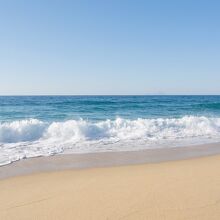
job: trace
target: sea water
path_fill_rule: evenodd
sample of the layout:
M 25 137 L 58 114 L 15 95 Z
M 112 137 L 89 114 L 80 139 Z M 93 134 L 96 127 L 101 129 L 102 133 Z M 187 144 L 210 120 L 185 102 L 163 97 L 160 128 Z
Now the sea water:
M 177 147 L 216 142 L 220 141 L 220 96 L 2 96 L 0 99 L 0 165 L 4 165 L 20 159 L 41 156 L 47 156 L 64 153 L 81 153 L 115 151 L 129 151 L 158 148 L 171 147 Z

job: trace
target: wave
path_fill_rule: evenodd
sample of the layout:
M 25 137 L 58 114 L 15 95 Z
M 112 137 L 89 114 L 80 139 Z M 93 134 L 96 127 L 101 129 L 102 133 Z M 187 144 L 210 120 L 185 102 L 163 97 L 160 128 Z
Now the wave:
M 141 149 L 164 144 L 170 145 L 179 143 L 178 141 L 184 142 L 184 140 L 213 140 L 220 139 L 220 118 L 214 118 L 190 116 L 186 116 L 181 118 L 167 118 L 147 119 L 139 118 L 134 120 L 119 118 L 112 120 L 108 120 L 96 122 L 87 121 L 82 119 L 78 120 L 71 120 L 60 122 L 44 122 L 37 119 L 32 119 L 9 122 L 0 123 L 0 165 L 6 163 L 19 159 L 36 156 L 49 155 L 68 151 L 84 153 L 85 152 L 117 150 L 130 150 L 140 148 Z
M 0 126 L 0 142 L 3 143 L 13 143 L 25 141 L 33 141 L 38 139 L 41 138 L 46 128 L 46 124 L 43 122 L 36 119 L 31 119 L 27 120 L 23 120 L 10 122 L 1 123 Z
M 10 122 L 0 123 L 0 143 L 13 143 L 29 141 L 55 139 L 78 141 L 83 140 L 96 140 L 112 138 L 116 138 L 119 140 L 140 139 L 138 138 L 151 139 L 154 137 L 158 139 L 177 138 L 207 136 L 220 135 L 220 118 L 213 118 L 189 116 L 186 116 L 181 118 L 172 118 L 144 119 L 140 118 L 133 120 L 118 118 L 114 120 L 107 120 L 99 122 L 92 122 L 81 119 L 79 120 L 70 120 L 62 122 L 55 122 L 49 123 L 34 119 L 16 121 Z

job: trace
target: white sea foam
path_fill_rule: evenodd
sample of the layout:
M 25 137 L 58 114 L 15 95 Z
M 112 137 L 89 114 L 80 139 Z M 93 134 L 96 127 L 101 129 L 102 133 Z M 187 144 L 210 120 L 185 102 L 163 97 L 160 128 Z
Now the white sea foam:
M 112 151 L 135 150 L 148 148 L 173 146 L 220 141 L 220 118 L 213 118 L 189 116 L 180 118 L 171 118 L 165 119 L 161 118 L 153 119 L 144 119 L 140 118 L 135 120 L 131 120 L 119 118 L 112 120 L 107 120 L 99 122 L 93 122 L 82 120 L 72 120 L 61 122 L 46 123 L 36 119 L 25 120 L 10 122 L 0 123 L 0 165 L 4 165 L 13 161 L 29 157 L 46 156 L 61 153 L 79 153 L 103 151 Z

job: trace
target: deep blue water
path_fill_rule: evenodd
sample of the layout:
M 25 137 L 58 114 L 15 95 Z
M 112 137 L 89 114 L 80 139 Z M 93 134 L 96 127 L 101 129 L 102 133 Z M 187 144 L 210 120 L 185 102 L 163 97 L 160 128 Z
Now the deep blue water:
M 60 121 L 74 119 L 76 120 L 80 118 L 93 121 L 98 121 L 108 119 L 114 119 L 118 117 L 129 119 L 144 118 L 156 118 L 160 117 L 165 118 L 178 118 L 186 115 L 201 116 L 216 117 L 220 116 L 220 96 L 0 96 L 0 122 L 10 121 L 33 118 L 45 121 Z

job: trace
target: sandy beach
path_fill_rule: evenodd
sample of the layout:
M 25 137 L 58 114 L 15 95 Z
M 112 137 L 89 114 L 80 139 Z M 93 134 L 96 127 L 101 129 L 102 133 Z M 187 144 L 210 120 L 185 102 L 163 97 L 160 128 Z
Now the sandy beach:
M 96 220 L 111 219 L 167 219 L 171 220 L 184 219 L 190 219 L 194 220 L 199 219 L 220 219 L 220 155 L 209 156 L 184 160 L 145 164 L 97 168 L 78 169 L 74 169 L 62 171 L 43 172 L 21 176 L 17 176 L 0 180 L 0 219 L 9 220 L 23 220 L 38 219 L 42 220 L 57 219 L 92 219 Z
M 0 40 L 0 220 L 220 220 L 220 67 L 219 63 L 220 51 L 220 1 L 101 1 L 97 0 L 89 1 L 19 1 L 1 1 L 0 14 L 1 33 Z

